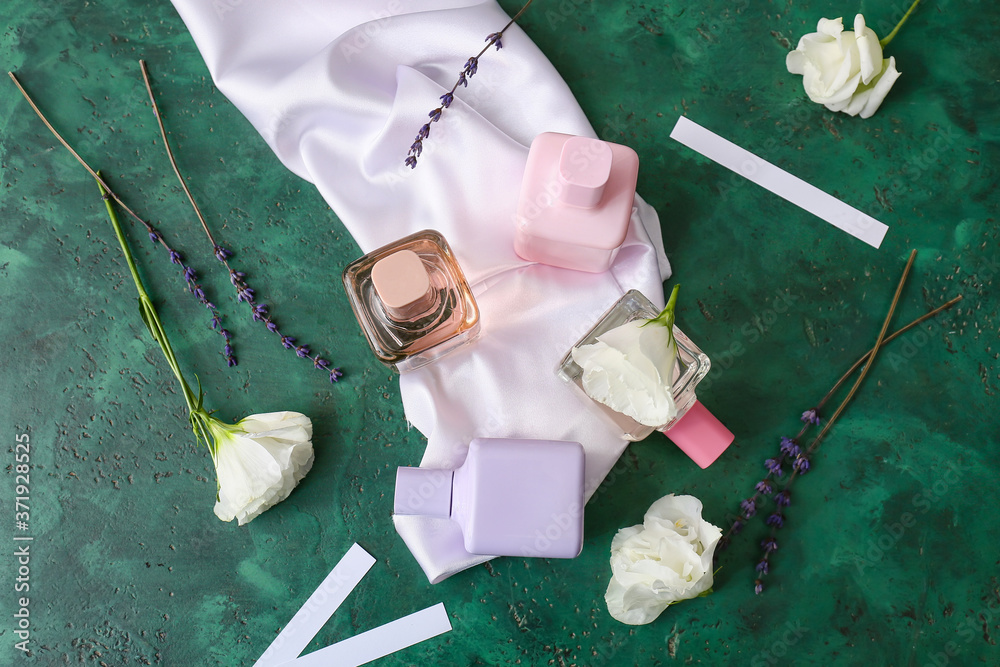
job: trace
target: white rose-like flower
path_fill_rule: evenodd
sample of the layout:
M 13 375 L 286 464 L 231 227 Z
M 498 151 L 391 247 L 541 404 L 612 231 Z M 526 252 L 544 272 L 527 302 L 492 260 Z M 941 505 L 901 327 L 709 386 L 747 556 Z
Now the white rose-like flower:
M 214 512 L 223 521 L 238 520 L 239 525 L 245 524 L 270 507 L 285 499 L 313 465 L 312 421 L 303 414 L 295 412 L 275 412 L 248 416 L 233 426 L 213 420 L 208 424 L 214 440 L 213 458 L 216 466 L 219 490 Z
M 804 90 L 813 102 L 824 104 L 828 109 L 866 118 L 872 116 L 881 104 L 899 76 L 894 58 L 883 59 L 882 48 L 875 32 L 866 26 L 862 14 L 855 16 L 854 31 L 844 31 L 842 19 L 819 19 L 816 32 L 802 36 L 795 50 L 786 55 L 786 67 L 790 73 L 803 75 Z
M 612 542 L 610 559 L 612 575 L 605 597 L 610 615 L 620 622 L 632 625 L 650 624 L 669 605 L 706 594 L 713 585 L 713 554 L 722 534 L 719 528 L 701 518 L 702 502 L 690 495 L 676 496 L 670 494 L 655 502 L 645 514 L 643 524 L 619 530 Z
M 581 382 L 586 395 L 646 426 L 657 427 L 667 423 L 677 415 L 677 409 L 673 396 L 673 379 L 677 354 L 676 343 L 673 337 L 674 308 L 679 286 L 675 286 L 667 305 L 656 318 L 631 321 L 600 335 L 594 343 L 573 348 L 571 354 L 574 362 L 582 368 Z

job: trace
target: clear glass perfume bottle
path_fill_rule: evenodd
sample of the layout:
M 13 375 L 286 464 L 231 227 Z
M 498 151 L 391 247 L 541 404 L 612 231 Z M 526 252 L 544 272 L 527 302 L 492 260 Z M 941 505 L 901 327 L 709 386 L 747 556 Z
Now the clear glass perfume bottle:
M 369 344 L 380 361 L 402 373 L 417 369 L 474 340 L 480 332 L 479 311 L 463 272 L 445 239 L 435 230 L 423 230 L 376 250 L 350 264 L 343 272 L 343 280 L 351 305 Z
M 584 392 L 582 382 L 583 369 L 572 359 L 572 351 L 567 352 L 556 371 L 561 378 L 577 387 L 584 399 L 597 408 L 622 430 L 624 439 L 632 441 L 643 440 L 655 430 L 662 432 L 703 469 L 712 463 L 734 440 L 733 434 L 698 401 L 695 391 L 696 386 L 710 372 L 711 361 L 675 324 L 673 332 L 677 347 L 677 354 L 672 386 L 672 393 L 677 409 L 677 415 L 667 423 L 654 427 L 641 424 L 630 417 L 592 399 Z M 630 290 L 603 315 L 596 325 L 572 347 L 594 344 L 599 336 L 621 325 L 634 320 L 655 318 L 660 311 L 637 290 Z

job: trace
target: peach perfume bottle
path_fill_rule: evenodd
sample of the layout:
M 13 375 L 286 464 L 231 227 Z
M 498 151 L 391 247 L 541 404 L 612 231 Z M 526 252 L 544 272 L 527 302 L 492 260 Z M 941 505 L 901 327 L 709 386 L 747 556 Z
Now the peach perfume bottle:
M 516 214 L 515 251 L 523 259 L 565 268 L 597 273 L 608 270 L 625 239 L 633 206 L 639 163 L 637 154 L 629 147 L 592 138 L 547 132 L 538 135 L 532 143 L 524 173 Z
M 630 417 L 590 398 L 582 389 L 582 368 L 574 361 L 571 350 L 563 359 L 557 371 L 561 378 L 577 387 L 582 398 L 596 407 L 618 427 L 623 431 L 623 438 L 632 441 L 643 440 L 655 430 L 663 433 L 702 468 L 706 468 L 720 456 L 734 440 L 734 436 L 698 399 L 695 392 L 697 386 L 710 370 L 712 362 L 675 324 L 673 333 L 677 348 L 677 356 L 673 371 L 672 394 L 677 410 L 676 416 L 666 423 L 654 427 L 641 424 Z M 598 323 L 572 347 L 594 344 L 599 336 L 624 324 L 635 320 L 655 318 L 659 311 L 648 299 L 636 290 L 630 290 L 602 316 Z
M 446 240 L 435 230 L 423 230 L 378 249 L 351 263 L 343 272 L 343 280 L 352 308 L 370 346 L 380 361 L 402 373 L 417 369 L 473 341 L 480 332 L 479 311 L 463 272 Z

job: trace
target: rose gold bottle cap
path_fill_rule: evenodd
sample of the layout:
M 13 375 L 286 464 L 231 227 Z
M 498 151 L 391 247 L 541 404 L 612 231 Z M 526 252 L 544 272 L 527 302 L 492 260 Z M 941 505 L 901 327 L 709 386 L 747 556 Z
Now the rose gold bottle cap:
M 430 280 L 426 267 L 418 255 L 410 250 L 400 250 L 377 261 L 372 268 L 371 277 L 374 288 L 381 302 L 389 309 L 401 309 L 423 298 L 430 288 Z

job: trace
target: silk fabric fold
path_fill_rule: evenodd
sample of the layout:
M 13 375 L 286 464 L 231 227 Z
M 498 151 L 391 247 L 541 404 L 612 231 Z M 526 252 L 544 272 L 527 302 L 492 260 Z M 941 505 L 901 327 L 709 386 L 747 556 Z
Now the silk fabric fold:
M 501 29 L 509 19 L 495 2 L 390 0 L 386 4 L 339 0 L 172 0 L 204 58 L 217 87 L 244 113 L 287 168 L 316 186 L 365 253 L 420 229 L 437 228 L 449 241 L 468 277 L 481 311 L 482 335 L 476 343 L 399 379 L 406 418 L 429 439 L 422 467 L 454 467 L 463 462 L 469 441 L 476 437 L 513 437 L 580 441 L 587 453 L 587 495 L 592 495 L 626 446 L 618 431 L 556 376 L 555 367 L 572 344 L 628 289 L 636 288 L 660 306 L 663 302 L 662 282 L 670 272 L 655 211 L 636 196 L 627 239 L 610 272 L 590 274 L 524 262 L 513 251 L 514 213 L 528 148 L 535 135 L 547 131 L 596 136 L 571 92 L 547 59 L 516 25 L 503 34 L 503 50 L 484 53 L 477 73 L 432 128 L 416 170 L 402 164 L 416 132 L 452 85 L 466 60 L 482 48 L 486 36 Z M 394 525 L 432 583 L 491 558 L 466 552 L 458 525 L 446 519 L 396 515 Z

